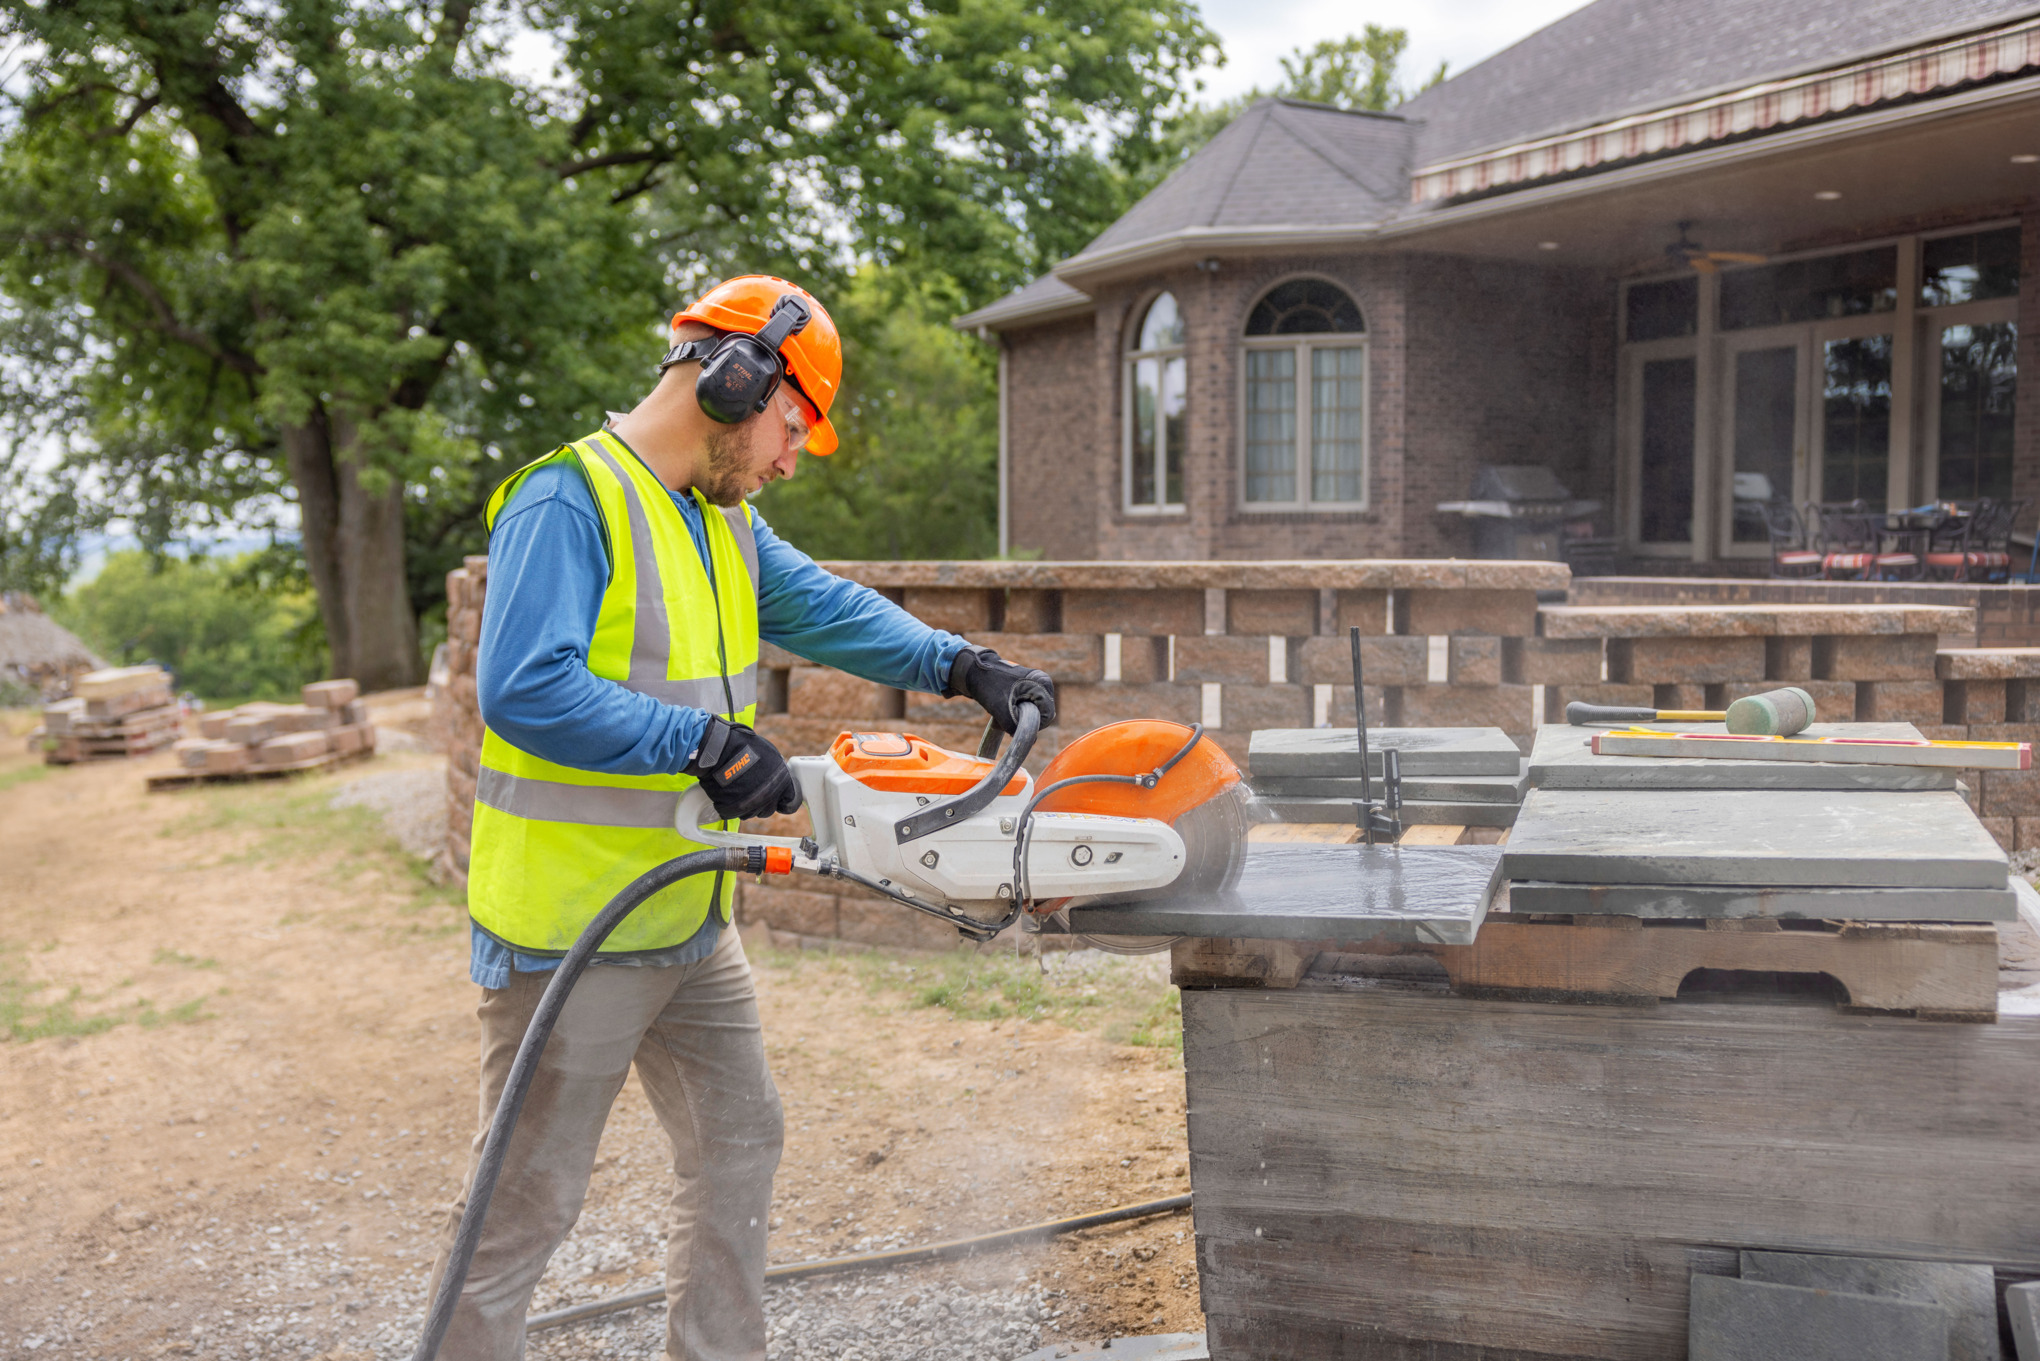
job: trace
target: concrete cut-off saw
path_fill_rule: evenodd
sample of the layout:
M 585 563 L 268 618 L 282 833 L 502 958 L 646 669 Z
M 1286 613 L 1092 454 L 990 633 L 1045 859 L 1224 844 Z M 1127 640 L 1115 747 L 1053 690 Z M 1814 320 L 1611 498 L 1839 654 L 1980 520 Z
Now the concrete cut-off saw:
M 677 802 L 676 831 L 706 848 L 678 856 L 638 877 L 597 914 L 553 973 L 507 1076 L 414 1361 L 433 1361 L 443 1340 L 473 1257 L 513 1129 L 550 1034 L 573 986 L 607 937 L 628 914 L 663 888 L 699 873 L 804 873 L 852 882 L 949 923 L 968 939 L 988 941 L 1030 911 L 1046 917 L 1076 899 L 1130 900 L 1180 892 L 1221 892 L 1234 886 L 1245 858 L 1250 797 L 1236 765 L 1198 726 L 1142 719 L 1103 726 L 1068 743 L 1035 780 L 1022 767 L 1040 731 L 1039 708 L 1023 700 L 1003 755 L 991 728 L 975 757 L 951 752 L 909 734 L 844 732 L 825 756 L 789 760 L 812 817 L 812 836 L 776 837 L 724 830 L 706 793 L 697 784 Z

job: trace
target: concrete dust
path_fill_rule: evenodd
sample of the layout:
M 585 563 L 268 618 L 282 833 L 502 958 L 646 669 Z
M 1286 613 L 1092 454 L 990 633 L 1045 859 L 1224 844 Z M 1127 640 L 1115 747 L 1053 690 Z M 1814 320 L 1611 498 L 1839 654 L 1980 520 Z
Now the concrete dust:
M 409 1354 L 435 1235 L 472 1135 L 476 1033 L 462 912 L 351 803 L 403 826 L 426 822 L 439 764 L 431 753 L 384 755 L 334 776 L 145 796 L 141 777 L 169 759 L 34 770 L 18 744 L 0 752 L 0 1021 L 41 1035 L 0 1045 L 0 1355 L 394 1358 Z M 1166 1055 L 1049 1021 L 965 1020 L 874 985 L 850 960 L 758 955 L 757 972 L 770 1052 L 788 1114 L 787 1151 L 777 1186 L 771 1258 L 779 1262 L 980 1232 L 1187 1190 L 1181 1074 Z M 794 1283 L 769 1294 L 774 1357 L 1016 1356 L 1054 1339 L 1201 1329 L 1187 1215 L 1172 1215 L 960 1263 Z M 539 1290 L 539 1310 L 657 1283 L 668 1178 L 665 1141 L 633 1080 L 610 1121 L 585 1213 Z M 534 1357 L 656 1354 L 658 1310 L 536 1335 Z

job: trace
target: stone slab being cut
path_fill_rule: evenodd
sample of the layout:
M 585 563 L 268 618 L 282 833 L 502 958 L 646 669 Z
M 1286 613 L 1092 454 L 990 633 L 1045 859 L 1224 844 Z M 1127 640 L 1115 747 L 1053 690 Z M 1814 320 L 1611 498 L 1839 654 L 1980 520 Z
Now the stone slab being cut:
M 1935 1304 L 1697 1274 L 1691 1276 L 1688 1361 L 1945 1361 L 1949 1356 L 1949 1319 L 1946 1311 Z
M 2040 1281 L 2016 1283 L 2007 1287 L 2004 1296 L 2016 1350 L 2016 1361 L 2040 1361 Z
M 1224 894 L 1190 894 L 1131 902 L 1096 900 L 1069 908 L 1071 930 L 1089 933 L 1350 941 L 1378 940 L 1438 944 L 1471 944 L 1500 884 L 1501 846 L 1428 847 L 1270 844 L 1249 846 L 1237 887 Z
M 1383 749 L 1399 751 L 1403 776 L 1463 775 L 1514 776 L 1520 772 L 1522 755 L 1515 743 L 1499 728 L 1369 728 L 1369 771 L 1378 777 Z M 1249 767 L 1253 777 L 1360 777 L 1356 729 L 1311 728 L 1307 729 L 1262 729 L 1250 734 Z
M 1414 800 L 1405 798 L 1401 814 L 1405 827 L 1418 825 L 1511 826 L 1519 813 L 1515 803 Z M 1326 799 L 1275 797 L 1257 797 L 1256 805 L 1269 819 L 1292 823 L 1331 823 L 1356 821 L 1354 799 Z
M 1954 769 L 1859 765 L 1825 762 L 1774 762 L 1704 758 L 1673 758 L 1597 755 L 1587 748 L 1592 737 L 1606 728 L 1548 724 L 1538 730 L 1529 764 L 1530 785 L 1550 789 L 1758 789 L 1931 791 L 1955 789 L 1960 772 Z M 1810 725 L 1803 735 L 1813 737 L 1847 737 L 1917 740 L 1922 736 L 1911 723 L 1831 723 Z M 1721 732 L 1719 724 L 1658 723 L 1643 726 L 1666 732 Z
M 2008 857 L 1955 792 L 1922 792 L 1677 790 L 1673 791 L 1535 790 L 1527 795 L 1506 848 L 1505 873 L 1509 879 L 1586 884 L 1710 884 L 1808 887 L 1947 888 L 2003 890 L 2008 886 Z
M 2009 921 L 2017 918 L 2017 898 L 2012 889 L 1856 888 L 1713 885 L 1625 885 L 1512 881 L 1508 889 L 1511 912 L 1550 914 L 1604 914 L 1673 919 L 1736 918 L 1928 922 Z
M 1949 1315 L 1948 1361 L 2000 1361 L 1996 1293 L 1992 1267 L 1957 1263 L 1745 1250 L 1740 1255 L 1741 1280 L 1900 1299 L 1938 1306 Z
M 1515 776 L 1445 775 L 1403 776 L 1402 789 L 1404 799 L 1422 801 L 1520 803 L 1528 787 L 1528 764 L 1526 760 Z M 1358 799 L 1362 792 L 1362 780 L 1356 775 L 1348 777 L 1306 777 L 1284 776 L 1257 777 L 1250 782 L 1256 793 L 1269 797 L 1318 797 Z M 1383 792 L 1380 780 L 1373 780 L 1373 796 L 1379 798 Z

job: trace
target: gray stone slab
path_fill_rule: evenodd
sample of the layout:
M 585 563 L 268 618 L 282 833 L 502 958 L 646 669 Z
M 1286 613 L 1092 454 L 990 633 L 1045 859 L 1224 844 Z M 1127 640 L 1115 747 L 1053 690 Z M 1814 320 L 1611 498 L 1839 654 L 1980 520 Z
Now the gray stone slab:
M 1512 826 L 1518 814 L 1516 803 L 1436 801 L 1406 799 L 1401 810 L 1404 826 L 1429 825 Z M 1294 823 L 1355 822 L 1354 798 L 1326 799 L 1276 797 L 1258 797 L 1255 804 L 1270 820 Z
M 1536 789 L 1527 795 L 1506 848 L 1505 873 L 1510 880 L 1615 884 L 1718 884 L 1810 887 L 1963 888 L 2002 890 L 2008 886 L 2007 856 L 1955 792 L 1773 791 L 1628 791 Z
M 1949 1318 L 1940 1306 L 1910 1301 L 1697 1274 L 1691 1277 L 1688 1361 L 1948 1361 Z
M 1994 1269 L 1985 1265 L 1746 1250 L 1740 1253 L 1740 1273 L 1743 1280 L 1893 1298 L 1940 1306 L 1949 1317 L 1948 1361 L 2000 1361 Z
M 1814 762 L 1773 762 L 1700 758 L 1673 758 L 1597 755 L 1586 748 L 1593 735 L 1609 729 L 1547 724 L 1538 730 L 1528 768 L 1532 787 L 1554 789 L 1758 789 L 1930 791 L 1956 789 L 1959 770 Z M 1833 723 L 1811 725 L 1805 736 L 1883 738 L 1917 740 L 1922 734 L 1910 723 Z M 1722 732 L 1720 724 L 1657 723 L 1643 726 L 1670 732 Z
M 1515 776 L 1445 775 L 1403 776 L 1403 798 L 1424 801 L 1520 803 L 1528 787 L 1528 764 L 1525 760 Z M 1362 795 L 1362 782 L 1357 775 L 1348 777 L 1314 777 L 1280 776 L 1256 777 L 1250 782 L 1256 792 L 1268 797 L 1319 797 L 1357 799 Z M 1379 779 L 1371 782 L 1376 799 L 1383 792 Z
M 1073 905 L 1069 911 L 1071 929 L 1091 933 L 1352 941 L 1381 940 L 1442 944 L 1471 944 L 1500 883 L 1501 846 L 1440 847 L 1285 845 L 1250 846 L 1237 888 L 1221 895 L 1189 894 L 1128 902 L 1103 899 Z
M 1623 915 L 1650 918 L 1760 918 L 1865 921 L 1952 922 L 2014 920 L 2017 916 L 2017 898 L 2012 889 L 1856 888 L 1707 885 L 1625 885 L 1512 881 L 1508 890 L 1511 912 Z
M 1204 1332 L 1116 1338 L 1092 1341 L 1051 1343 L 1022 1357 L 1017 1361 L 1210 1361 Z M 1006 1353 L 988 1354 L 981 1361 L 1002 1361 Z
M 1382 750 L 1393 749 L 1400 753 L 1403 775 L 1470 775 L 1515 776 L 1521 768 L 1522 752 L 1500 728 L 1369 728 L 1370 773 L 1379 775 Z M 1260 729 L 1249 736 L 1249 769 L 1253 776 L 1360 777 L 1356 728 Z
M 2040 1361 L 2040 1281 L 2015 1283 L 2005 1288 L 2004 1299 L 2016 1348 L 2016 1361 Z

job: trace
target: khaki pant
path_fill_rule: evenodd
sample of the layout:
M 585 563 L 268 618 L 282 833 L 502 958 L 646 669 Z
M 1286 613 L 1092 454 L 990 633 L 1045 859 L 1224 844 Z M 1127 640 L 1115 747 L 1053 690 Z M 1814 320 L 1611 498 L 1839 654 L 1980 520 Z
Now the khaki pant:
M 767 1067 L 751 974 L 736 930 L 731 926 L 710 955 L 694 964 L 662 968 L 597 966 L 585 972 L 560 1015 L 522 1111 L 476 1253 L 441 1354 L 442 1361 L 514 1361 L 525 1353 L 524 1323 L 534 1288 L 580 1213 L 605 1120 L 633 1062 L 651 1105 L 672 1143 L 677 1184 L 671 1207 L 666 1282 L 668 1317 L 666 1355 L 674 1361 L 762 1361 L 766 1351 L 762 1299 L 772 1178 L 782 1150 L 781 1103 Z M 506 989 L 485 991 L 478 1012 L 482 1023 L 480 1117 L 466 1182 L 443 1228 L 432 1278 L 436 1290 L 499 1095 L 550 973 L 513 973 Z

